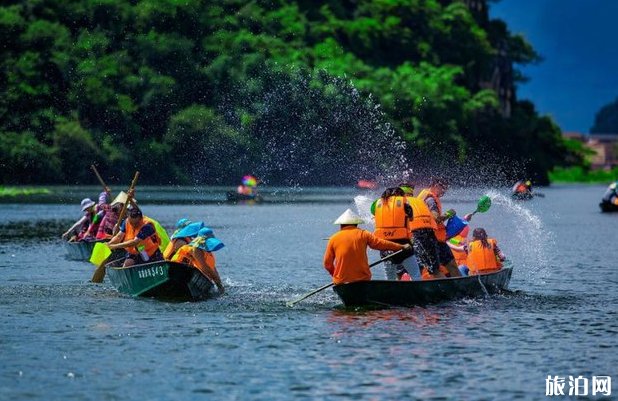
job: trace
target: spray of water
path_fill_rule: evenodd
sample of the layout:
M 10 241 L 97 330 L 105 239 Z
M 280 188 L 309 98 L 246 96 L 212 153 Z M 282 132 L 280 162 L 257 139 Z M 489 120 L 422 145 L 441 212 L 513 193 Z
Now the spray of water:
M 549 255 L 556 250 L 555 235 L 545 227 L 541 218 L 535 214 L 522 203 L 514 201 L 508 196 L 495 190 L 491 190 L 486 193 L 492 200 L 493 213 L 497 214 L 495 209 L 502 209 L 501 220 L 507 224 L 512 238 L 505 238 L 503 242 L 508 241 L 510 255 L 517 255 L 516 261 L 519 265 L 515 267 L 518 273 L 540 284 L 550 265 Z

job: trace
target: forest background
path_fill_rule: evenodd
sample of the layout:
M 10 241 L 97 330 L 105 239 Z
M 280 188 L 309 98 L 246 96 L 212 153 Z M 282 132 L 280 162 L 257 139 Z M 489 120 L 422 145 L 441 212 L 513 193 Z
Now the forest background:
M 549 116 L 539 116 L 532 102 L 517 100 L 517 85 L 526 79 L 514 67 L 542 60 L 523 36 L 511 34 L 503 21 L 489 18 L 487 1 L 417 0 L 311 1 L 169 0 L 44 0 L 6 1 L 0 8 L 0 184 L 94 184 L 90 163 L 112 181 L 128 182 L 136 169 L 142 172 L 140 182 L 154 184 L 234 184 L 248 172 L 273 185 L 351 185 L 361 179 L 392 178 L 405 170 L 411 179 L 426 177 L 439 171 L 466 183 L 508 183 L 523 177 L 545 185 L 555 168 L 575 166 L 587 170 L 586 151 L 580 143 L 563 139 L 559 128 Z

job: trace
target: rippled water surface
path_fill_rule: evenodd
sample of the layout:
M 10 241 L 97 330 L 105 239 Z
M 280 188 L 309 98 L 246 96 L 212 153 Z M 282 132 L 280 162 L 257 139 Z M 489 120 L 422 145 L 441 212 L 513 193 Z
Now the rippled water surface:
M 284 303 L 329 282 L 329 276 L 320 266 L 327 237 L 338 228 L 330 223 L 348 207 L 366 216 L 368 200 L 378 195 L 351 189 L 275 189 L 264 192 L 268 202 L 258 205 L 233 205 L 223 202 L 223 191 L 218 189 L 148 188 L 136 193 L 144 212 L 170 229 L 180 217 L 205 221 L 227 246 L 217 254 L 218 267 L 228 290 L 223 298 L 196 303 L 168 303 L 119 295 L 107 280 L 102 284 L 89 283 L 94 267 L 86 262 L 67 261 L 59 236 L 79 215 L 79 200 L 84 196 L 96 196 L 96 188 L 57 188 L 54 195 L 23 203 L 0 203 L 0 400 L 279 400 L 302 399 L 347 400 L 480 400 L 618 399 L 618 248 L 618 214 L 601 214 L 597 206 L 605 187 L 572 185 L 543 189 L 545 197 L 519 203 L 512 202 L 499 190 L 450 190 L 443 202 L 463 214 L 473 211 L 480 196 L 488 193 L 495 201 L 488 213 L 476 215 L 471 227 L 484 226 L 515 265 L 509 294 L 422 307 L 373 310 L 344 310 L 335 294 L 328 289 L 288 309 Z M 549 375 L 567 377 L 575 377 L 612 376 L 612 396 L 599 395 L 584 397 L 546 397 L 546 380 Z M 374 267 L 374 277 L 383 278 L 380 266 Z M 376 251 L 369 252 L 370 261 L 380 258 Z

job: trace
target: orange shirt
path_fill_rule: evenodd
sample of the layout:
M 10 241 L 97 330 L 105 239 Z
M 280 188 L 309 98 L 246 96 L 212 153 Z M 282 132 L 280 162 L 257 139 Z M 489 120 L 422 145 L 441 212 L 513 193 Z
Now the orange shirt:
M 328 243 L 324 257 L 324 267 L 333 277 L 333 282 L 337 284 L 358 281 L 371 280 L 371 272 L 369 266 L 367 255 L 367 247 L 378 250 L 387 250 L 396 251 L 403 249 L 403 245 L 381 239 L 366 231 L 354 226 L 345 226 L 331 237 Z

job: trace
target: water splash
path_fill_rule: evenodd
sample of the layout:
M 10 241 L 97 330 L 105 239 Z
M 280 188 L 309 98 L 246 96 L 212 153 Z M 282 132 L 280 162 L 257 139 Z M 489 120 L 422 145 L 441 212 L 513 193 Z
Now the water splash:
M 521 202 L 512 200 L 511 197 L 495 190 L 489 190 L 486 195 L 491 198 L 493 207 L 500 207 L 504 212 L 503 220 L 508 227 L 511 238 L 509 238 L 509 253 L 517 256 L 515 268 L 525 276 L 540 284 L 550 267 L 549 255 L 556 249 L 555 237 L 553 233 L 545 227 L 540 216 L 536 215 Z
M 375 224 L 375 220 L 373 215 L 371 213 L 371 204 L 378 198 L 373 198 L 363 195 L 358 195 L 354 197 L 354 204 L 359 215 L 367 224 Z

